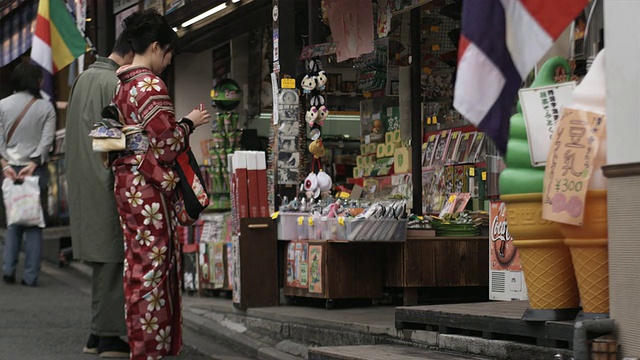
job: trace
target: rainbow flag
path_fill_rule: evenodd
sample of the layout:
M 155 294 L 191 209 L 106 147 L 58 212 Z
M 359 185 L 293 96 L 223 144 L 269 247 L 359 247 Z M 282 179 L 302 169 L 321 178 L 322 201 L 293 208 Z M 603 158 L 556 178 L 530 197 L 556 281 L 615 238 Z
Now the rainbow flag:
M 78 29 L 75 21 L 67 9 L 63 0 L 40 0 L 38 8 L 35 31 L 33 38 L 31 54 L 31 59 L 50 73 L 54 74 L 74 61 L 76 58 L 85 53 L 87 46 L 83 36 Z

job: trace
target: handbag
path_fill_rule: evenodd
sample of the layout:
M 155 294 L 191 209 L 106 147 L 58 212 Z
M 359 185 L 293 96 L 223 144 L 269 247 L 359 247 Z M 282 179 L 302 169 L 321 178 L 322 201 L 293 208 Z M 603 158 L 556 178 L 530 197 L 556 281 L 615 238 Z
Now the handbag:
M 180 179 L 173 203 L 174 209 L 179 223 L 184 226 L 189 226 L 196 222 L 200 214 L 209 204 L 209 197 L 204 186 L 204 181 L 197 162 L 190 148 L 187 148 L 187 150 L 179 154 L 176 159 L 176 170 Z
M 3 196 L 6 212 L 7 225 L 18 225 L 30 227 L 37 226 L 41 228 L 45 228 L 45 222 L 43 210 L 41 205 L 39 180 L 39 176 L 26 176 L 23 181 L 15 182 L 8 178 L 4 178 L 2 185 Z
M 123 131 L 124 124 L 123 117 L 117 106 L 115 104 L 111 104 L 105 107 L 104 107 L 101 113 L 102 119 L 94 124 L 94 128 L 89 134 L 92 139 L 92 148 L 94 152 L 101 152 L 122 151 L 126 149 L 126 137 Z

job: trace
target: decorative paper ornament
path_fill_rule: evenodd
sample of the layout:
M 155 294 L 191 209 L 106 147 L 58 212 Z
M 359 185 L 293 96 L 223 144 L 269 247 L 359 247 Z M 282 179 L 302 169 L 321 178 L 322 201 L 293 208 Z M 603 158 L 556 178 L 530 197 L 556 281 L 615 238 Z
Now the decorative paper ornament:
M 319 139 L 321 135 L 321 133 L 320 129 L 316 128 L 315 128 L 310 131 L 310 137 L 312 141 Z

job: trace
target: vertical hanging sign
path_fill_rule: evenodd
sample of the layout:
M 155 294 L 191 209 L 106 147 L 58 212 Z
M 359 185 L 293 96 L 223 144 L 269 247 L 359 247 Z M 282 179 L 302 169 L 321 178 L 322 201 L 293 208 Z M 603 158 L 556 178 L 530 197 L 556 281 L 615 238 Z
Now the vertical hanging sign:
M 279 14 L 278 1 L 274 0 L 273 3 L 272 13 L 273 25 L 273 72 L 277 74 L 280 72 L 279 51 Z M 275 98 L 275 92 L 274 95 Z
M 598 151 L 600 140 L 605 132 L 605 115 L 571 108 L 564 108 L 561 119 L 553 136 L 546 164 L 544 181 L 542 219 L 579 226 L 583 224 L 585 201 L 588 185 L 594 169 L 594 160 Z

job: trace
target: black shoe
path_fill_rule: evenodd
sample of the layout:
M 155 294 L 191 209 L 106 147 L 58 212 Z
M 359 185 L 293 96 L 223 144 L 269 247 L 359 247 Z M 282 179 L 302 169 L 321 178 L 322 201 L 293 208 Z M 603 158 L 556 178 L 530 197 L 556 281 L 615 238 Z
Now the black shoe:
M 16 280 L 15 275 L 3 275 L 3 279 L 5 283 L 10 284 L 15 284 Z
M 21 279 L 21 284 L 25 286 L 31 287 L 35 287 L 36 285 L 35 283 L 31 284 L 29 284 L 23 279 L 22 281 Z
M 99 338 L 98 336 L 94 334 L 90 334 L 89 338 L 86 345 L 83 349 L 83 353 L 88 354 L 98 354 Z
M 98 353 L 101 358 L 130 358 L 130 348 L 128 343 L 124 341 L 119 337 L 115 336 L 110 336 L 108 337 L 99 337 Z

